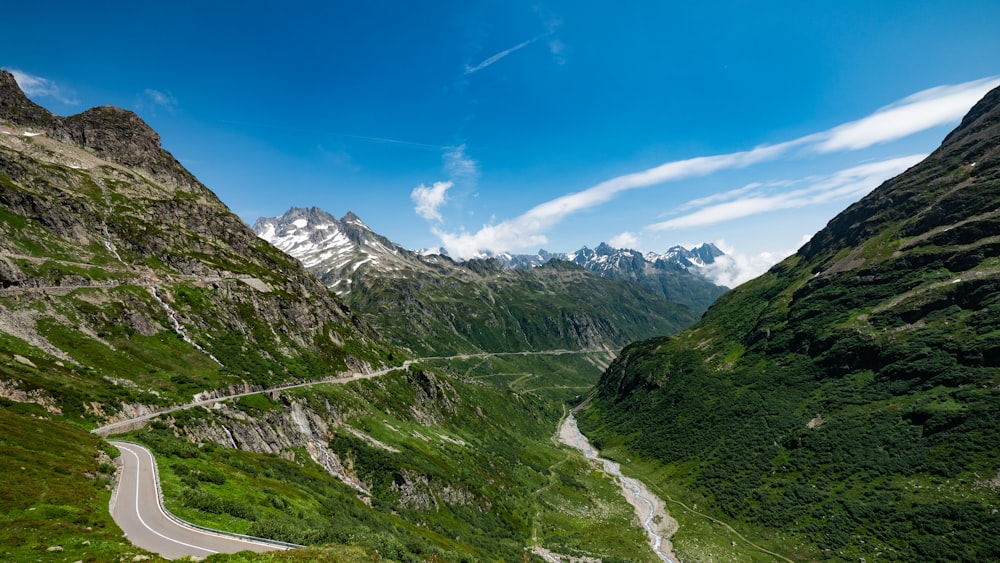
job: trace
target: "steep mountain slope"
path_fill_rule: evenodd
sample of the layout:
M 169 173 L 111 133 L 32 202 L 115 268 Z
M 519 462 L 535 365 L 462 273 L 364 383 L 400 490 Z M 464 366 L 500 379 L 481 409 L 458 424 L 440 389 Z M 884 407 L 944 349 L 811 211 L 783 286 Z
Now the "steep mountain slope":
M 563 413 L 559 399 L 586 391 L 609 354 L 526 355 L 438 358 L 411 364 L 297 262 L 259 238 L 161 148 L 158 136 L 134 114 L 117 108 L 97 108 L 69 118 L 54 116 L 25 98 L 9 73 L 0 72 L 0 561 L 125 561 L 149 558 L 126 539 L 106 511 L 115 474 L 115 449 L 90 431 L 100 424 L 155 411 L 159 416 L 124 437 L 147 444 L 157 455 L 168 507 L 197 524 L 329 547 L 263 556 L 266 560 L 425 561 L 519 560 L 534 547 L 618 560 L 653 561 L 639 529 L 630 529 L 632 510 L 587 463 L 551 442 L 552 432 Z M 223 398 L 207 409 L 194 399 Z M 303 386 L 275 389 L 273 384 L 304 381 Z M 346 371 L 372 378 L 337 378 Z
M 258 238 L 209 191 L 159 146 L 159 137 L 133 113 L 112 107 L 95 108 L 69 118 L 56 117 L 26 99 L 8 72 L 0 74 L 0 269 L 0 340 L 25 360 L 0 367 L 0 379 L 14 378 L 20 386 L 51 395 L 57 408 L 97 419 L 114 414 L 125 403 L 161 404 L 185 397 L 179 390 L 242 383 L 266 384 L 285 379 L 325 375 L 348 366 L 381 362 L 370 330 L 355 320 L 340 301 L 295 262 Z M 101 412 L 86 406 L 94 398 L 94 382 L 107 383 Z
M 350 307 L 385 334 L 415 353 L 436 355 L 480 351 L 502 352 L 562 349 L 615 349 L 635 339 L 674 332 L 696 320 L 696 312 L 686 307 L 669 302 L 633 283 L 596 277 L 577 265 L 557 261 L 533 269 L 506 269 L 495 259 L 478 259 L 459 264 L 442 255 L 421 255 L 408 251 L 373 232 L 352 213 L 339 220 L 316 208 L 291 210 L 279 218 L 260 218 L 253 228 L 259 235 L 296 258 L 342 296 Z
M 108 454 L 115 450 L 85 431 L 99 424 L 192 400 L 192 394 L 228 387 L 266 386 L 281 381 L 325 378 L 349 367 L 364 370 L 385 364 L 388 356 L 371 329 L 362 323 L 327 289 L 297 263 L 258 238 L 209 191 L 160 147 L 159 136 L 131 112 L 111 107 L 98 107 L 68 118 L 56 116 L 25 98 L 11 74 L 0 70 L 0 403 L 3 407 L 0 473 L 4 475 L 0 505 L 0 558 L 12 560 L 55 558 L 114 560 L 131 550 L 107 515 L 108 484 L 115 471 Z
M 676 337 L 645 341 L 628 347 L 602 377 L 594 402 L 580 424 L 607 447 L 651 457 L 664 464 L 659 482 L 701 509 L 734 522 L 756 538 L 783 537 L 773 548 L 787 551 L 799 544 L 799 557 L 852 560 L 984 561 L 1000 557 L 1000 290 L 1000 89 L 988 94 L 928 158 L 841 213 L 797 253 L 758 278 L 722 296 L 697 325 Z M 696 556 L 699 547 L 684 537 L 684 522 L 673 545 Z

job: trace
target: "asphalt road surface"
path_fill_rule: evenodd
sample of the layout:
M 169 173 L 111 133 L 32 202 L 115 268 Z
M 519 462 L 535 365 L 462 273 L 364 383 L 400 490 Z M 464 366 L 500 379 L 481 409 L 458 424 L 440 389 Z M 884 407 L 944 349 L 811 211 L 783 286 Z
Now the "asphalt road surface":
M 167 515 L 160 504 L 155 477 L 153 456 L 149 450 L 139 445 L 116 441 L 112 442 L 122 453 L 123 469 L 111 515 L 133 544 L 172 560 L 185 556 L 206 557 L 215 553 L 234 553 L 246 550 L 261 552 L 284 549 L 279 546 L 211 533 L 182 525 Z

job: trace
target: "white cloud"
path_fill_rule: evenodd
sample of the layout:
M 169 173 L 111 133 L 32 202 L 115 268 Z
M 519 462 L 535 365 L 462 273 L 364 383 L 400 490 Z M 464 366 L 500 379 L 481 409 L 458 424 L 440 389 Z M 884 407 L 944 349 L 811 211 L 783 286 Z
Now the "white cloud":
M 172 113 L 178 108 L 178 101 L 173 95 L 168 92 L 163 92 L 153 89 L 144 89 L 144 97 L 155 105 L 163 108 Z
M 484 225 L 480 230 L 473 234 L 463 231 L 456 233 L 450 233 L 437 228 L 432 229 L 433 233 L 441 240 L 443 246 L 453 258 L 461 260 L 477 257 L 485 250 L 498 251 L 542 246 L 546 244 L 548 239 L 543 235 L 527 229 L 522 229 L 516 222 L 503 222 L 505 223 Z
M 466 75 L 472 74 L 488 67 L 509 55 L 537 41 L 546 35 L 539 35 L 500 52 L 491 56 L 478 64 L 474 66 L 466 65 L 465 72 Z
M 463 144 L 456 147 L 451 148 L 443 154 L 444 167 L 445 171 L 452 180 L 475 182 L 479 175 L 477 162 L 466 154 L 466 145 Z
M 455 147 L 447 147 L 442 156 L 444 170 L 449 177 L 447 181 L 435 182 L 431 187 L 421 184 L 412 190 L 411 198 L 416 204 L 415 210 L 418 215 L 429 221 L 440 223 L 444 220 L 438 209 L 449 200 L 446 195 L 449 189 L 457 185 L 471 188 L 475 187 L 479 174 L 477 162 L 466 154 L 466 144 Z
M 68 92 L 49 79 L 33 75 L 17 70 L 11 69 L 10 71 L 21 89 L 28 97 L 41 97 L 54 99 L 68 105 L 77 105 L 80 103 L 72 92 Z
M 446 194 L 453 184 L 450 180 L 445 182 L 435 182 L 431 187 L 421 184 L 412 190 L 411 194 L 411 198 L 416 204 L 415 209 L 418 215 L 428 220 L 441 222 L 442 218 L 438 210 L 441 205 L 445 203 L 447 199 Z
M 615 248 L 622 249 L 634 249 L 639 246 L 640 240 L 639 236 L 635 233 L 631 232 L 624 232 L 611 238 L 608 242 L 609 245 Z
M 724 170 L 738 169 L 799 154 L 857 150 L 899 138 L 958 119 L 991 88 L 1000 83 L 1000 76 L 954 85 L 937 87 L 922 91 L 881 109 L 866 118 L 779 144 L 759 146 L 750 150 L 718 155 L 703 156 L 670 162 L 644 170 L 615 177 L 578 192 L 564 195 L 535 206 L 518 217 L 498 223 L 485 225 L 475 233 L 434 231 L 448 251 L 457 258 L 473 257 L 485 249 L 496 252 L 532 247 L 546 242 L 545 232 L 570 215 L 608 202 L 623 192 L 689 178 L 705 176 Z M 750 184 L 738 189 L 689 202 L 683 209 L 701 208 L 690 214 L 649 226 L 650 231 L 711 224 L 772 210 L 799 207 L 861 195 L 872 189 L 881 181 L 916 163 L 923 155 L 912 155 L 841 171 L 826 179 L 813 179 L 811 186 L 782 193 L 781 189 L 793 185 L 787 182 L 763 184 Z M 513 51 L 509 49 L 476 66 L 473 71 L 483 68 Z M 544 35 L 512 48 L 516 50 Z
M 991 77 L 959 84 L 935 87 L 919 92 L 881 109 L 868 117 L 836 127 L 822 135 L 826 138 L 814 148 L 819 152 L 829 152 L 841 150 L 856 150 L 898 139 L 934 127 L 960 120 L 970 108 L 988 92 L 1000 84 L 1000 77 Z
M 686 215 L 646 226 L 644 230 L 652 232 L 705 226 L 767 212 L 808 206 L 846 199 L 855 199 L 866 194 L 886 180 L 900 173 L 923 159 L 927 155 L 917 154 L 857 166 L 840 171 L 825 177 L 813 177 L 798 181 L 763 184 L 756 183 L 731 191 L 686 203 L 682 208 L 687 209 L 700 205 L 704 206 Z M 785 192 L 769 193 L 769 188 L 799 185 L 804 183 L 808 186 Z
M 739 252 L 736 248 L 729 245 L 723 240 L 719 240 L 713 243 L 726 254 L 716 258 L 714 263 L 707 265 L 701 272 L 716 284 L 732 288 L 757 277 L 765 272 L 771 267 L 792 254 L 803 244 L 810 239 L 812 235 L 806 235 L 800 240 L 797 248 L 774 251 L 767 251 L 754 254 L 746 254 Z

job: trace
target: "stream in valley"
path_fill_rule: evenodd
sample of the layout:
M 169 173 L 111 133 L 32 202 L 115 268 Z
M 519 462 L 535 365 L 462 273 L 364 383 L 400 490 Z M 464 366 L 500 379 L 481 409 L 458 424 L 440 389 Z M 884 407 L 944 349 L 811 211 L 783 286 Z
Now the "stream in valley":
M 619 463 L 599 457 L 597 450 L 592 446 L 586 436 L 581 433 L 571 412 L 565 419 L 560 427 L 558 434 L 560 441 L 583 452 L 587 458 L 601 463 L 605 472 L 614 477 L 620 485 L 623 495 L 634 508 L 637 515 L 644 528 L 651 547 L 658 557 L 664 561 L 671 563 L 677 562 L 669 539 L 677 529 L 677 522 L 666 513 L 663 501 L 655 495 L 639 480 L 623 475 Z

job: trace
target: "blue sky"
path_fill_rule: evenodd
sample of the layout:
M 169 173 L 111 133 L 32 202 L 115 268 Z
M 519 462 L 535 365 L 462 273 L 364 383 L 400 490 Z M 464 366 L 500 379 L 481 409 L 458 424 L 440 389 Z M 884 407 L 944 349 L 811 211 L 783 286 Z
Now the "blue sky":
M 318 206 L 338 216 L 353 210 L 373 229 L 410 249 L 445 246 L 456 257 L 478 251 L 568 251 L 605 242 L 649 251 L 718 240 L 733 256 L 720 281 L 735 284 L 794 250 L 843 208 L 932 150 L 986 90 L 1000 83 L 1000 2 L 988 1 L 745 2 L 449 1 L 373 1 L 367 2 L 173 2 L 150 7 L 138 2 L 19 2 L 5 8 L 0 67 L 13 70 L 32 99 L 62 116 L 107 103 L 134 110 L 161 134 L 163 145 L 247 222 L 282 213 L 292 206 Z

